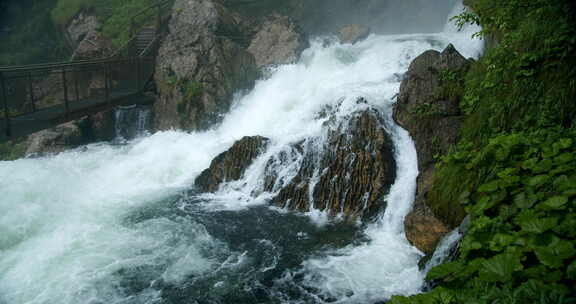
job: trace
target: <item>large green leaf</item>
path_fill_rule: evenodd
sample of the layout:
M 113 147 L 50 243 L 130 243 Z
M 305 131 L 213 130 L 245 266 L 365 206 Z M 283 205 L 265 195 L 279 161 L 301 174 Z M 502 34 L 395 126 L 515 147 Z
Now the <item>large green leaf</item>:
M 516 238 L 515 236 L 508 234 L 498 233 L 493 237 L 489 244 L 490 246 L 490 250 L 495 251 L 501 251 L 511 244 L 515 242 Z
M 574 154 L 572 153 L 564 153 L 558 156 L 554 159 L 554 163 L 558 164 L 559 165 L 569 163 L 573 161 L 574 159 Z
M 568 197 L 564 196 L 555 196 L 548 199 L 544 202 L 540 204 L 539 204 L 538 208 L 539 207 L 546 210 L 559 210 L 564 209 L 564 207 L 568 201 Z
M 497 255 L 483 262 L 483 267 L 480 271 L 480 279 L 491 282 L 505 282 L 511 280 L 514 272 L 523 270 L 523 266 L 520 261 L 520 257 L 518 255 L 507 253 Z
M 564 149 L 570 148 L 572 146 L 573 142 L 574 141 L 570 138 L 563 138 L 558 141 L 559 146 Z
M 542 185 L 548 181 L 549 177 L 548 175 L 538 175 L 529 179 L 527 183 L 529 186 L 536 187 Z
M 496 191 L 498 188 L 498 180 L 494 180 L 494 181 L 489 182 L 482 185 L 478 188 L 478 192 L 484 193 L 488 193 Z
M 458 273 L 463 270 L 464 266 L 459 262 L 449 262 L 437 266 L 433 268 L 428 272 L 427 276 L 427 280 L 444 279 L 457 273 Z
M 567 277 L 572 280 L 576 280 L 576 260 L 575 260 L 567 267 L 566 274 Z
M 523 218 L 519 221 L 520 227 L 521 225 L 522 230 L 526 232 L 539 234 L 547 231 L 554 228 L 558 223 L 558 218 Z
M 548 159 L 545 159 L 541 161 L 534 167 L 533 171 L 536 173 L 544 173 L 550 171 L 552 168 L 553 164 L 552 160 Z
M 571 242 L 565 240 L 561 240 L 549 246 L 543 247 L 536 247 L 535 250 L 536 255 L 541 262 L 545 265 L 552 268 L 558 268 L 562 266 L 565 260 L 569 258 L 573 258 L 576 253 L 576 250 Z
M 536 200 L 532 197 L 531 200 L 523 191 L 515 196 L 513 200 L 515 205 L 519 208 L 522 209 L 526 209 L 530 208 L 535 204 Z

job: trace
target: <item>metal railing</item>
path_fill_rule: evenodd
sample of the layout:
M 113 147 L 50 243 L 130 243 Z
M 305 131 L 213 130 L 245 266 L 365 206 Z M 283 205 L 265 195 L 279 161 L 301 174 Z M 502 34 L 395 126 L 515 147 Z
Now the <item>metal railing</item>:
M 166 7 L 175 0 L 162 0 L 134 14 L 130 20 L 130 37 L 127 43 L 105 58 L 19 66 L 0 67 L 0 117 L 3 122 L 3 135 L 10 137 L 12 120 L 32 114 L 60 110 L 66 116 L 83 103 L 108 103 L 121 97 L 142 93 L 153 75 L 154 71 L 154 50 L 159 46 L 159 34 L 166 12 Z M 143 27 L 151 25 L 148 21 L 155 14 L 154 35 L 143 49 L 137 52 L 134 43 Z
M 116 95 L 138 93 L 144 90 L 147 81 L 152 77 L 154 66 L 154 57 L 133 57 L 132 58 L 86 61 L 72 63 L 39 65 L 9 69 L 0 69 L 0 95 L 3 112 L 2 116 L 8 126 L 11 118 L 34 113 L 63 103 L 67 114 L 72 103 L 88 100 L 101 99 L 106 102 Z

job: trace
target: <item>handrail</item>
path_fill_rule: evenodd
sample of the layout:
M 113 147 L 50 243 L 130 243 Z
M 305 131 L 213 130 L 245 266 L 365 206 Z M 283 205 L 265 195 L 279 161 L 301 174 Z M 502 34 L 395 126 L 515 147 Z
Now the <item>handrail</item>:
M 172 1 L 173 0 L 162 0 L 145 8 L 141 10 L 135 14 L 131 16 L 131 20 L 142 15 L 147 11 L 154 8 L 160 7 Z
M 71 67 L 83 66 L 110 63 L 127 62 L 146 58 L 141 56 L 136 57 L 116 58 L 110 58 L 100 59 L 81 61 L 60 63 L 58 64 L 42 65 L 38 66 L 36 65 L 26 66 L 22 66 L 14 68 L 4 68 L 0 69 L 0 72 L 5 73 L 19 72 L 34 71 L 38 71 L 64 68 Z
M 23 70 L 35 68 L 40 68 L 61 67 L 62 65 L 71 64 L 92 63 L 92 62 L 101 61 L 111 60 L 112 58 L 107 57 L 109 58 L 92 59 L 72 61 L 64 61 L 52 63 L 35 64 L 10 66 L 0 67 L 0 72 L 7 72 L 17 70 Z
M 137 55 L 137 57 L 144 57 L 152 47 L 156 44 L 159 39 L 159 36 L 156 36 L 148 45 L 144 50 Z

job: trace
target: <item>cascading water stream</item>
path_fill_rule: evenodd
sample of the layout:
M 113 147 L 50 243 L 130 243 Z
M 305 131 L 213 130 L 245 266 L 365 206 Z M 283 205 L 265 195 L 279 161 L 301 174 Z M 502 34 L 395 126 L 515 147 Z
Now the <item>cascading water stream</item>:
M 441 50 L 451 42 L 466 56 L 478 56 L 482 42 L 470 40 L 470 33 L 456 33 L 448 29 L 445 33 L 383 36 L 373 35 L 354 46 L 315 40 L 297 64 L 281 66 L 275 69 L 268 79 L 258 81 L 253 90 L 235 101 L 233 108 L 221 124 L 206 132 L 190 133 L 171 131 L 138 138 L 124 145 L 96 144 L 48 157 L 0 163 L 0 291 L 0 304 L 87 303 L 372 303 L 385 300 L 395 294 L 414 294 L 421 290 L 424 275 L 416 267 L 421 254 L 405 240 L 402 222 L 413 201 L 417 173 L 415 149 L 409 135 L 391 120 L 391 108 L 403 74 L 416 56 L 429 49 Z M 300 165 L 301 155 L 290 152 L 290 144 L 298 142 L 322 143 L 325 138 L 324 120 L 316 115 L 328 106 L 336 107 L 336 119 L 343 120 L 359 110 L 370 107 L 378 110 L 394 142 L 398 176 L 387 198 L 387 209 L 372 224 L 354 225 L 328 219 L 321 209 L 302 215 L 268 207 L 267 203 L 274 193 L 259 192 L 267 161 L 284 152 L 291 156 L 276 168 L 274 173 L 288 181 Z M 239 138 L 260 134 L 271 139 L 271 145 L 250 167 L 242 180 L 223 185 L 217 193 L 207 195 L 190 192 L 190 185 L 215 156 L 226 150 Z M 355 103 L 362 96 L 367 104 Z
M 124 141 L 143 136 L 150 130 L 151 110 L 149 106 L 143 106 L 134 105 L 130 106 L 122 106 L 115 109 L 115 123 L 114 127 L 115 131 L 115 136 L 117 141 Z

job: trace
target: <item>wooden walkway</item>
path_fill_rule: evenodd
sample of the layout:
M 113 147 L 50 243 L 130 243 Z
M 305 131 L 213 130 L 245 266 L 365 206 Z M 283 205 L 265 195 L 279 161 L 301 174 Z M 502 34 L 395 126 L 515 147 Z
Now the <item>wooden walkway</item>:
M 4 142 L 12 139 L 26 136 L 42 130 L 50 128 L 68 122 L 79 119 L 88 115 L 112 109 L 117 106 L 123 105 L 144 104 L 151 104 L 155 101 L 153 97 L 142 93 L 138 91 L 120 90 L 112 90 L 108 100 L 104 97 L 92 97 L 70 102 L 67 110 L 65 104 L 60 104 L 39 110 L 32 113 L 11 117 L 9 125 L 4 121 L 0 127 L 0 142 Z
M 146 94 L 154 74 L 155 58 L 160 39 L 160 30 L 170 16 L 172 0 L 160 0 L 135 13 L 126 25 L 130 31 L 130 39 L 109 57 L 98 59 L 22 66 L 0 67 L 0 143 L 18 138 L 93 114 L 111 109 L 121 105 L 150 104 L 154 102 L 154 97 Z
M 136 57 L 133 58 L 87 61 L 59 64 L 40 65 L 12 68 L 0 68 L 0 143 L 18 138 L 93 114 L 111 109 L 119 105 L 148 104 L 152 103 L 155 99 L 145 94 L 154 72 L 154 57 Z M 56 98 L 51 105 L 46 106 L 46 98 Z M 44 93 L 44 96 L 39 96 L 42 90 L 49 88 L 51 93 Z

